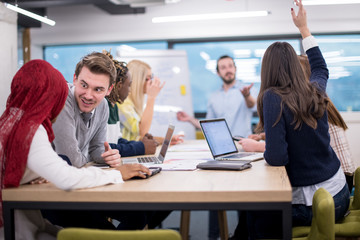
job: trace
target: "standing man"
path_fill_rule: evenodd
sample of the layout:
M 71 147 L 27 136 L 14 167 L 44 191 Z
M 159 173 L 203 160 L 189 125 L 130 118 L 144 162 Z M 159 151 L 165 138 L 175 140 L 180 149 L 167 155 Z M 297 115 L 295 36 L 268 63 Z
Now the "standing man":
M 251 94 L 250 90 L 253 85 L 245 86 L 240 81 L 236 81 L 236 68 L 234 60 L 229 55 L 224 55 L 218 59 L 216 68 L 218 76 L 222 79 L 223 83 L 222 88 L 213 93 L 212 93 L 208 102 L 206 118 L 208 119 L 217 118 L 225 118 L 233 136 L 237 136 L 246 137 L 252 134 L 251 125 L 251 120 L 254 109 L 255 111 L 256 99 Z M 209 225 L 208 234 L 209 240 L 217 239 L 219 235 L 218 215 L 217 211 L 210 211 L 209 216 Z M 187 113 L 181 111 L 176 114 L 179 121 L 188 121 L 193 124 L 197 128 L 201 128 L 198 120 L 188 115 Z M 238 221 L 244 221 L 246 216 L 240 214 L 241 220 Z
M 239 81 L 235 81 L 236 75 L 236 68 L 234 60 L 230 56 L 224 55 L 218 59 L 216 68 L 218 76 L 222 79 L 223 83 L 222 88 L 212 94 L 208 102 L 206 119 L 217 118 L 225 118 L 229 126 L 231 132 L 233 136 L 241 136 L 245 137 L 251 134 L 251 122 L 252 114 L 255 108 L 256 100 L 251 94 L 250 89 L 252 88 L 253 84 L 246 86 Z M 187 113 L 181 111 L 176 114 L 179 121 L 188 121 L 198 128 L 201 128 L 198 120 L 188 115 Z
M 121 164 L 120 155 L 118 149 L 111 149 L 109 145 L 106 141 L 107 133 L 107 124 L 109 113 L 107 103 L 104 97 L 110 94 L 116 77 L 116 70 L 112 61 L 109 57 L 102 53 L 94 52 L 82 58 L 78 64 L 77 64 L 73 80 L 73 84 L 68 84 L 69 91 L 65 106 L 53 126 L 55 137 L 54 143 L 56 152 L 61 155 L 66 155 L 74 166 L 81 167 L 91 161 L 98 163 L 106 163 L 112 167 L 115 167 Z

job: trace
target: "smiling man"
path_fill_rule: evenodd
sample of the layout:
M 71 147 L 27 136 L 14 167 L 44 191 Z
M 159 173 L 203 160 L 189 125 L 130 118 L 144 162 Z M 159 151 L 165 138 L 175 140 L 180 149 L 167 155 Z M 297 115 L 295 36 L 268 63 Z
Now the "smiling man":
M 115 149 L 111 149 L 106 142 L 105 145 L 107 130 L 107 123 L 109 112 L 107 103 L 104 97 L 110 94 L 116 77 L 116 71 L 112 61 L 109 57 L 102 53 L 94 52 L 82 58 L 80 62 L 77 64 L 73 80 L 73 84 L 68 83 L 69 91 L 66 103 L 64 108 L 53 125 L 55 136 L 54 144 L 57 153 L 68 157 L 72 164 L 77 167 L 81 167 L 91 161 L 99 163 L 106 163 L 113 167 L 115 167 L 121 164 L 120 153 Z

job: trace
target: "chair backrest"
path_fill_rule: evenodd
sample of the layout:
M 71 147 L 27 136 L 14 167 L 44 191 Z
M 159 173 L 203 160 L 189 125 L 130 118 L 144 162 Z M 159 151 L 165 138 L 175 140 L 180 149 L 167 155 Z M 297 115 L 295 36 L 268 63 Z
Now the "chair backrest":
M 360 208 L 360 167 L 358 167 L 355 172 L 354 175 L 354 183 L 355 187 L 354 192 L 354 197 L 352 203 L 351 209 L 355 210 L 359 210 Z
M 148 230 L 133 230 L 129 231 L 117 230 L 101 230 L 97 229 L 75 228 L 67 228 L 60 230 L 57 236 L 57 240 L 100 240 L 98 239 L 105 240 L 120 240 L 118 239 L 125 240 L 181 240 L 181 237 L 179 233 L 173 230 L 164 229 Z
M 329 192 L 322 188 L 319 188 L 315 193 L 313 199 L 313 203 L 312 207 L 313 213 L 312 226 L 311 224 L 310 232 L 307 239 L 312 240 L 335 240 L 335 211 L 334 202 L 333 198 Z

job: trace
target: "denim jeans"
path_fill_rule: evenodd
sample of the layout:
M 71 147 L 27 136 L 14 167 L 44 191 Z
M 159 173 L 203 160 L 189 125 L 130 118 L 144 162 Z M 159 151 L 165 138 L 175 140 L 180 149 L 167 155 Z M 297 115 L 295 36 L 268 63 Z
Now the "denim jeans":
M 247 221 L 250 239 L 282 238 L 282 216 L 280 211 L 249 211 L 248 214 Z M 292 221 L 293 226 L 310 226 L 312 219 L 313 215 L 312 210 L 312 206 L 308 206 L 296 204 L 292 206 Z M 335 221 L 339 220 L 344 216 L 348 209 L 350 200 L 350 196 L 349 189 L 346 183 L 342 190 L 333 197 L 335 206 Z

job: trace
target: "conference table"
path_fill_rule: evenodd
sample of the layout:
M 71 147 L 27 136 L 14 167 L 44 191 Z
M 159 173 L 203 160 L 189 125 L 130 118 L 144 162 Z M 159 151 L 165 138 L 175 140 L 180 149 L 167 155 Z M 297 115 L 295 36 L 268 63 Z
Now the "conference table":
M 73 209 L 82 210 L 280 210 L 282 213 L 283 239 L 291 239 L 291 230 L 292 226 L 291 215 L 291 202 L 292 198 L 291 187 L 285 168 L 269 166 L 263 159 L 252 163 L 252 168 L 241 171 L 209 170 L 175 171 L 163 171 L 156 175 L 147 179 L 126 181 L 125 183 L 108 185 L 94 188 L 68 191 L 60 190 L 50 183 L 34 185 L 23 185 L 17 188 L 4 189 L 2 193 L 5 239 L 14 239 L 14 209 L 46 209 L 69 210 Z M 181 157 L 181 152 L 177 152 L 178 156 Z

